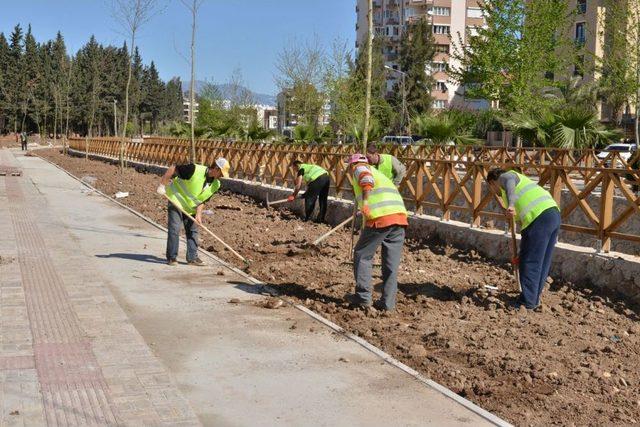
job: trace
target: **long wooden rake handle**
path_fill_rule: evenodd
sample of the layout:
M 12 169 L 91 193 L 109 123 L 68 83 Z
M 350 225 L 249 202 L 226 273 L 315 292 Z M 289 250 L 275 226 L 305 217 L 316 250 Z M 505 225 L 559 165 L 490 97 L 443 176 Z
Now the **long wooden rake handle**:
M 241 260 L 248 266 L 250 264 L 249 261 L 242 256 L 231 247 L 214 233 L 201 223 L 197 222 L 193 216 L 188 213 L 179 205 L 172 200 L 164 193 L 164 196 L 173 206 L 189 218 L 195 223 L 197 224 L 203 229 L 232 253 Z
M 516 224 L 515 217 L 511 217 L 510 223 L 511 235 L 512 262 L 512 265 L 515 278 L 519 288 L 520 292 L 522 291 L 519 275 L 519 266 L 517 262 L 513 262 L 518 259 L 518 249 L 516 235 Z
M 318 244 L 325 240 L 337 231 L 341 229 L 348 224 L 353 220 L 354 220 L 355 216 L 350 216 L 342 222 L 335 227 L 330 230 L 326 233 L 321 236 L 314 241 L 313 244 L 317 246 Z

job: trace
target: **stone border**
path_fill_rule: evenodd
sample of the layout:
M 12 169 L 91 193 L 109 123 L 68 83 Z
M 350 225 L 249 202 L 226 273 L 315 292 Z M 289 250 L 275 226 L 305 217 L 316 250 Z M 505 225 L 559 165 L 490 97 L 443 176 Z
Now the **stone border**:
M 401 370 L 425 385 L 453 400 L 467 409 L 475 413 L 494 425 L 502 427 L 513 427 L 510 423 L 489 412 L 438 383 L 425 377 L 416 371 L 365 340 L 348 332 L 338 325 L 301 305 L 286 301 L 290 305 L 331 329 L 335 332 L 355 342 L 393 366 Z M 144 215 L 125 205 L 83 181 L 68 171 L 44 158 L 37 156 L 37 157 L 62 171 L 88 188 L 157 228 L 166 232 L 167 229 Z M 266 284 L 252 277 L 246 273 L 230 265 L 223 260 L 199 247 L 201 253 L 241 276 L 253 284 L 262 288 L 272 295 L 278 295 L 277 291 Z M 225 179 L 225 184 L 238 180 Z M 149 165 L 159 170 L 166 169 L 153 165 Z M 137 166 L 146 167 L 147 165 L 137 164 Z M 282 192 L 291 190 L 278 190 Z

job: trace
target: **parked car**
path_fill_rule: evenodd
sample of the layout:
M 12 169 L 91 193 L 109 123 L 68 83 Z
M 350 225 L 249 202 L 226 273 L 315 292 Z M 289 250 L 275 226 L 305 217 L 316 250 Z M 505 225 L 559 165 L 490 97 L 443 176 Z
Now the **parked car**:
M 597 154 L 597 158 L 601 160 L 605 160 L 613 151 L 619 153 L 619 157 L 627 163 L 635 152 L 636 148 L 636 144 L 626 143 L 615 143 L 607 146 L 602 151 Z M 607 166 L 610 166 L 611 161 L 606 161 Z
M 413 136 L 396 136 L 388 135 L 383 137 L 382 142 L 384 144 L 394 144 L 404 146 L 410 145 L 414 145 L 416 141 L 417 140 L 414 140 Z

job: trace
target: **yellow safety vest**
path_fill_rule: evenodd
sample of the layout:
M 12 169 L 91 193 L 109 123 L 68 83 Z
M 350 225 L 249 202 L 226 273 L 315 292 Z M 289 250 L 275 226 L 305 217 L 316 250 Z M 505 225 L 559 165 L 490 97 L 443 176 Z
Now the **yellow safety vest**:
M 514 171 L 506 172 L 514 174 L 520 179 L 515 189 L 515 204 L 516 216 L 521 225 L 522 230 L 526 228 L 540 215 L 549 208 L 558 208 L 558 205 L 549 192 L 524 175 Z M 508 206 L 508 201 L 506 193 L 503 188 L 501 191 L 503 200 L 506 206 Z
M 217 178 L 210 184 L 206 183 L 207 177 L 207 167 L 202 165 L 195 165 L 195 170 L 191 178 L 187 180 L 175 177 L 167 188 L 167 196 L 174 202 L 181 206 L 187 212 L 193 215 L 199 205 L 203 203 L 219 190 L 221 183 Z
M 367 203 L 370 210 L 370 220 L 374 220 L 387 215 L 396 214 L 407 214 L 403 199 L 393 182 L 378 170 L 374 168 L 368 168 L 372 175 L 374 180 L 374 185 L 368 196 Z M 363 201 L 362 196 L 362 189 L 359 184 L 358 176 L 354 175 L 352 182 L 355 197 L 359 207 L 362 208 Z
M 303 179 L 306 184 L 313 181 L 323 175 L 328 173 L 326 170 L 319 166 L 310 164 L 300 164 L 299 168 L 303 170 Z
M 392 155 L 386 154 L 380 154 L 380 160 L 378 166 L 372 165 L 372 166 L 382 173 L 388 178 L 392 180 L 394 179 L 393 170 Z

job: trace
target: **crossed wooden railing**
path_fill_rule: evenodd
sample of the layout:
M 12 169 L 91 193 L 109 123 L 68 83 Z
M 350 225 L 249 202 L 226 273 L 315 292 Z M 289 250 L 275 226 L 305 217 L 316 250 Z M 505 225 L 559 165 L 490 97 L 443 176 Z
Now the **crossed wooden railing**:
M 605 252 L 610 251 L 612 239 L 640 244 L 640 199 L 634 190 L 635 183 L 640 182 L 640 173 L 631 166 L 637 157 L 625 162 L 618 152 L 612 152 L 605 159 L 598 158 L 594 150 L 560 150 L 556 149 L 455 146 L 383 146 L 381 150 L 394 154 L 407 166 L 407 175 L 400 185 L 407 207 L 416 212 L 440 215 L 443 220 L 456 219 L 466 221 L 476 227 L 487 221 L 503 221 L 500 199 L 487 190 L 485 181 L 488 171 L 495 167 L 514 168 L 538 180 L 539 184 L 546 187 L 560 205 L 563 221 L 563 230 L 589 236 Z M 329 171 L 335 193 L 339 197 L 352 193 L 346 177 L 345 158 L 356 150 L 352 145 L 277 145 L 249 142 L 232 142 L 221 140 L 197 140 L 196 145 L 196 161 L 209 165 L 219 156 L 225 156 L 231 163 L 234 177 L 290 187 L 295 179 L 289 165 L 294 158 L 317 164 Z M 187 163 L 190 150 L 189 140 L 153 137 L 140 142 L 124 142 L 124 157 L 126 161 L 160 165 Z M 118 159 L 121 147 L 119 139 L 70 139 L 69 146 L 74 150 Z

